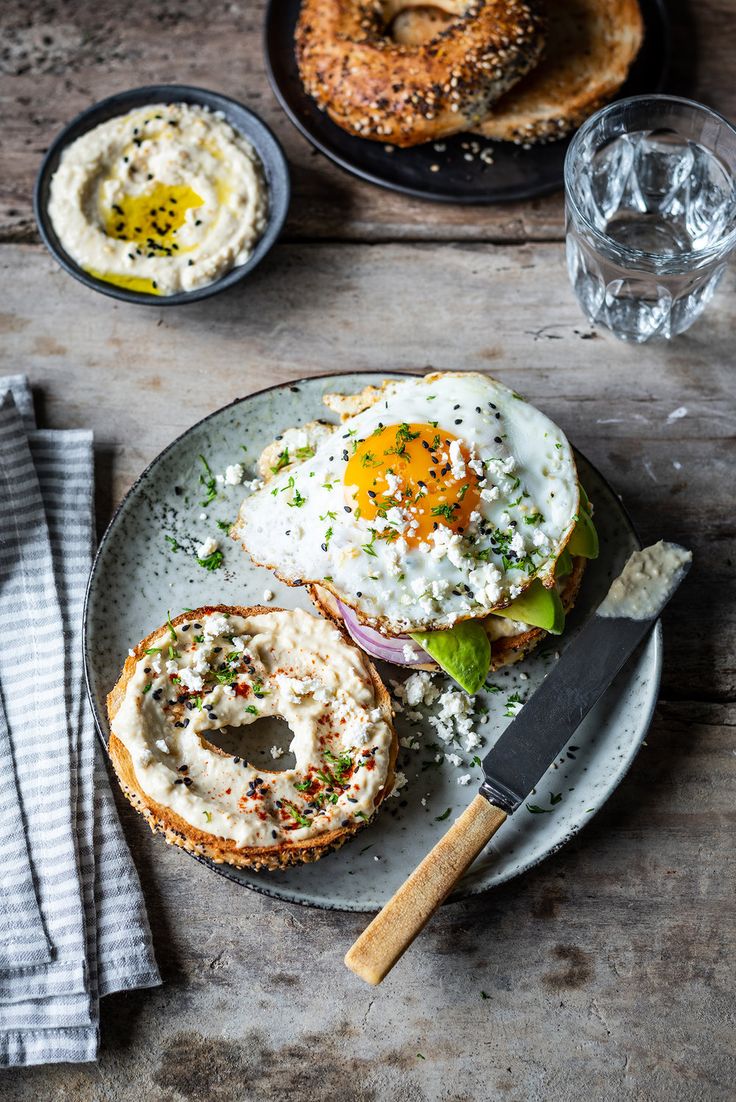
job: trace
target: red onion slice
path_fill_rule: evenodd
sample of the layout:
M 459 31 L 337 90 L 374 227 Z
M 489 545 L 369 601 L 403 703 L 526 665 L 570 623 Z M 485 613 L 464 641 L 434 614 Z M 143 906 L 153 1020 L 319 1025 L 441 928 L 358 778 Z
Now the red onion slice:
M 371 656 L 390 663 L 410 667 L 433 662 L 432 658 L 408 636 L 386 638 L 378 632 L 360 623 L 352 609 L 337 600 L 346 628 L 353 639 L 363 650 Z M 406 647 L 412 651 L 411 657 L 407 657 L 409 651 L 405 652 Z

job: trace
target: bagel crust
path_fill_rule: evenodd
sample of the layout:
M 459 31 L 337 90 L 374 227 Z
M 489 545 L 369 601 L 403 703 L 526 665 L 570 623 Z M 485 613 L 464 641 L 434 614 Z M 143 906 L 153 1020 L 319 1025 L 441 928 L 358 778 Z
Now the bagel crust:
M 211 606 L 182 614 L 149 635 L 132 650 L 107 702 L 111 733 L 108 750 L 126 798 L 168 842 L 216 862 L 257 869 L 275 869 L 316 860 L 339 847 L 366 824 L 393 787 L 397 747 L 389 695 L 369 659 L 330 624 L 304 612 L 262 607 Z M 225 753 L 206 739 L 207 731 L 250 724 L 260 715 L 282 715 L 294 730 L 295 768 L 277 771 L 252 767 L 245 759 Z
M 544 43 L 543 25 L 535 5 L 527 0 L 446 0 L 441 6 L 455 16 L 450 23 L 428 42 L 414 46 L 393 42 L 387 31 L 401 4 L 376 0 L 303 0 L 295 37 L 298 66 L 305 89 L 337 125 L 355 136 L 406 147 L 476 128 L 488 114 L 492 104 L 532 69 L 540 57 Z

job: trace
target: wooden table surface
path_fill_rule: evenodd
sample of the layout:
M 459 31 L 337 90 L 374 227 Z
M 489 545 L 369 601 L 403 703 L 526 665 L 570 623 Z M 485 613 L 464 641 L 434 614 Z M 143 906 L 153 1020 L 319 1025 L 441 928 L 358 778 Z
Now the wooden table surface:
M 734 1033 L 736 705 L 734 542 L 736 280 L 731 273 L 703 321 L 671 345 L 631 348 L 589 328 L 573 299 L 564 270 L 561 195 L 521 204 L 472 209 L 416 202 L 358 183 L 311 150 L 280 112 L 265 78 L 260 43 L 263 2 L 157 0 L 134 7 L 116 0 L 40 0 L 28 6 L 2 2 L 3 173 L 0 180 L 1 370 L 30 374 L 42 423 L 52 427 L 92 426 L 97 437 L 99 526 L 145 463 L 190 423 L 239 395 L 297 376 L 358 368 L 487 370 L 526 394 L 554 418 L 617 488 L 646 541 L 666 535 L 694 548 L 695 564 L 687 585 L 665 618 L 666 658 L 660 705 L 645 747 L 615 796 L 581 835 L 531 873 L 474 901 L 446 908 L 382 986 L 370 991 L 341 966 L 342 954 L 366 922 L 360 915 L 320 912 L 268 900 L 219 878 L 154 837 L 127 807 L 120 810 L 146 893 L 164 986 L 103 1001 L 100 1064 L 5 1072 L 0 1085 L 3 1099 L 226 1101 L 234 1099 L 351 1102 L 489 1099 L 733 1099 L 736 1074 Z M 45 146 L 65 120 L 98 98 L 134 85 L 163 80 L 208 86 L 246 101 L 276 129 L 293 167 L 294 197 L 286 233 L 263 267 L 247 282 L 220 297 L 183 309 L 132 308 L 90 292 L 61 272 L 39 244 L 29 201 L 33 178 Z M 736 117 L 736 0 L 670 3 L 677 35 L 672 86 Z

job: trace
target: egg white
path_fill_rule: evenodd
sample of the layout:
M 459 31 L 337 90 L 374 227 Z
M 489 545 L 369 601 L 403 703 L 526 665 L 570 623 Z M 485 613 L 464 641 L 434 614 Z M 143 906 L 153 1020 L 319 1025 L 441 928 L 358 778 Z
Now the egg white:
M 234 532 L 256 563 L 270 567 L 287 584 L 318 583 L 355 611 L 361 621 L 389 635 L 445 628 L 462 619 L 481 618 L 516 598 L 536 576 L 553 585 L 554 565 L 574 528 L 578 503 L 577 473 L 571 447 L 561 430 L 540 411 L 490 377 L 474 373 L 441 373 L 387 383 L 377 403 L 346 421 L 318 445 L 314 456 L 280 473 L 244 500 Z M 411 548 L 402 537 L 392 542 L 370 538 L 375 522 L 353 516 L 343 479 L 354 446 L 382 425 L 432 423 L 461 439 L 476 461 L 484 464 L 477 519 L 459 536 L 441 524 L 425 544 Z M 500 532 L 506 555 L 490 543 L 494 532 Z M 515 550 L 510 557 L 507 549 L 513 538 Z

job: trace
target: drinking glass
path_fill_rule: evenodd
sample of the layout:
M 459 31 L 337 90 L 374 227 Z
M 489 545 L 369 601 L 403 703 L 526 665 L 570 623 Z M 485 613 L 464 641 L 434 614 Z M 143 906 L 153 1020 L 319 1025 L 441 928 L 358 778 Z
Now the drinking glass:
M 565 161 L 566 252 L 569 275 L 578 300 L 591 322 L 608 327 L 617 338 L 638 343 L 670 338 L 688 329 L 709 303 L 736 243 L 736 130 L 721 116 L 704 106 L 682 98 L 658 95 L 634 97 L 613 103 L 587 119 L 570 144 Z

